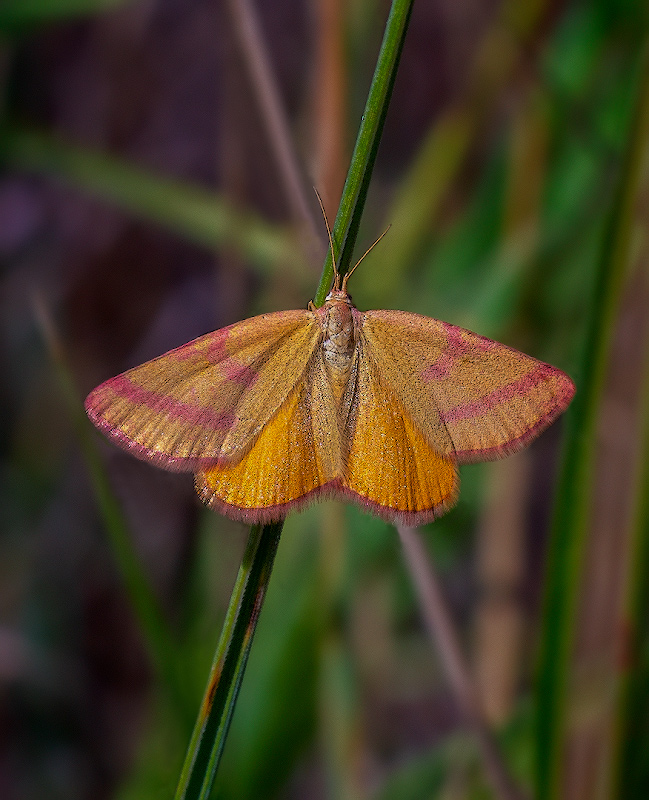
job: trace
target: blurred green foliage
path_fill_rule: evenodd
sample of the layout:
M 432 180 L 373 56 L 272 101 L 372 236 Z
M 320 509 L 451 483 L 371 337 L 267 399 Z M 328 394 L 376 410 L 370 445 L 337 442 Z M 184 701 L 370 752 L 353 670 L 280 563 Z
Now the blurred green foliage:
M 643 264 L 624 263 L 617 293 L 596 303 L 596 288 L 626 181 L 644 177 L 645 161 L 636 163 L 637 176 L 624 173 L 646 65 L 647 13 L 643 3 L 564 2 L 547 11 L 542 4 L 507 4 L 482 28 L 482 39 L 473 42 L 478 77 L 494 76 L 483 86 L 469 68 L 465 83 L 419 132 L 405 164 L 391 151 L 380 152 L 360 241 L 372 240 L 384 217 L 393 229 L 353 277 L 350 288 L 358 307 L 404 308 L 448 320 L 515 345 L 570 372 L 580 393 L 600 323 L 610 338 L 624 310 L 624 281 Z M 327 584 L 322 531 L 331 508 L 326 504 L 288 518 L 214 794 L 223 800 L 298 795 L 301 787 L 318 787 L 319 796 L 342 796 L 331 788 L 350 784 L 345 774 L 322 779 L 321 772 L 357 768 L 332 761 L 322 768 L 328 748 L 326 709 L 347 708 L 350 740 L 361 728 L 365 796 L 411 798 L 446 797 L 455 785 L 463 798 L 490 797 L 474 747 L 439 699 L 446 692 L 432 649 L 422 633 L 415 598 L 393 529 L 353 508 L 345 508 L 342 554 L 334 588 Z M 172 180 L 123 157 L 29 128 L 13 112 L 10 91 L 0 136 L 0 159 L 12 175 L 47 174 L 186 240 L 245 262 L 262 297 L 308 296 L 314 289 L 295 235 L 289 228 L 188 179 Z M 564 473 L 558 496 L 581 492 L 578 518 L 566 523 L 567 538 L 555 539 L 548 569 L 528 564 L 531 599 L 519 702 L 500 734 L 512 771 L 540 797 L 561 798 L 570 765 L 563 747 L 576 726 L 570 692 L 584 574 L 599 464 L 594 423 L 584 432 L 578 406 L 570 423 L 572 448 L 588 435 L 586 478 Z M 39 538 L 29 535 L 57 502 L 69 436 L 64 426 L 38 438 L 13 406 L 46 401 L 57 419 L 66 416 L 50 377 L 22 378 L 42 348 L 35 333 L 22 340 L 13 316 L 8 322 L 6 383 L 15 388 L 3 428 L 1 582 L 29 584 Z M 163 597 L 170 660 L 179 671 L 187 706 L 198 705 L 242 543 L 242 531 L 201 510 L 172 600 Z M 598 762 L 605 788 L 597 797 L 641 798 L 647 793 L 647 630 L 642 618 L 647 593 L 646 479 L 637 478 L 635 521 L 620 520 L 610 537 L 634 536 L 623 594 L 628 603 L 635 659 L 607 675 L 609 694 L 618 698 L 614 746 Z M 173 793 L 187 736 L 159 683 L 154 682 L 121 766 L 116 798 L 144 800 Z M 476 531 L 483 515 L 485 466 L 463 468 L 461 498 L 455 510 L 426 530 L 427 545 L 442 573 L 468 648 L 473 607 L 479 601 L 472 572 Z M 82 781 L 40 763 L 41 753 L 72 752 L 80 736 L 60 721 L 57 690 L 29 678 L 10 702 L 27 710 L 19 723 L 35 755 L 25 778 L 25 798 L 85 797 Z M 63 631 L 79 631 L 80 587 L 48 608 L 37 588 L 15 592 L 24 602 L 6 600 L 7 618 L 38 652 L 65 647 Z M 352 99 L 363 95 L 375 32 L 367 21 L 377 9 L 370 1 L 353 5 L 347 73 Z M 536 449 L 535 498 L 546 510 L 530 522 L 529 547 L 539 560 L 549 547 L 545 533 L 554 491 L 547 476 L 555 474 L 556 434 Z M 108 7 L 111 2 L 5 2 L 0 5 L 0 29 L 31 23 Z M 536 682 L 538 648 L 556 636 L 564 638 L 547 680 Z M 420 706 L 441 724 L 408 745 L 394 733 L 395 726 L 421 725 Z M 607 387 L 603 379 L 589 394 L 591 423 L 605 404 Z M 558 615 L 541 615 L 539 596 L 555 585 Z M 649 456 L 645 435 L 629 458 L 645 476 Z M 326 656 L 343 651 L 340 682 L 327 677 Z M 641 203 L 632 213 L 636 243 L 648 226 Z M 408 120 L 387 116 L 391 132 L 409 140 Z M 555 714 L 541 743 L 533 723 L 539 714 Z M 81 384 L 94 372 L 81 357 L 72 360 Z M 74 555 L 91 575 L 96 566 L 87 551 Z M 35 673 L 46 673 L 51 662 L 37 654 Z M 5 275 L 20 273 L 22 261 L 8 263 Z M 421 74 L 434 67 L 419 53 Z M 646 374 L 649 360 L 627 367 Z M 575 550 L 570 542 L 578 526 L 582 538 Z M 549 772 L 539 778 L 537 756 Z M 510 19 L 515 8 L 530 20 Z M 414 91 L 397 82 L 395 93 Z M 357 124 L 350 113 L 349 137 Z
M 24 29 L 34 25 L 43 25 L 55 20 L 91 15 L 100 11 L 106 11 L 129 2 L 129 0 L 2 0 L 0 7 L 0 30 L 11 32 Z

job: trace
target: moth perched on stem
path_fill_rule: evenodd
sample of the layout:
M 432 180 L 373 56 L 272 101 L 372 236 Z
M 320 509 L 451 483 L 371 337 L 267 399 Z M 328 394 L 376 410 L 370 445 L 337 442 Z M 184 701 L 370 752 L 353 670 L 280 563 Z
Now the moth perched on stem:
M 455 326 L 410 312 L 382 310 L 359 312 L 346 289 L 351 272 L 340 276 L 334 261 L 334 285 L 322 307 L 263 314 L 212 332 L 103 383 L 85 401 L 89 417 L 104 433 L 137 456 L 168 469 L 195 472 L 197 493 L 209 506 L 231 518 L 251 523 L 268 523 L 322 496 L 352 500 L 380 517 L 413 525 L 430 521 L 448 510 L 457 499 L 459 463 L 503 458 L 525 446 L 565 410 L 574 393 L 574 384 L 563 372 L 508 347 Z

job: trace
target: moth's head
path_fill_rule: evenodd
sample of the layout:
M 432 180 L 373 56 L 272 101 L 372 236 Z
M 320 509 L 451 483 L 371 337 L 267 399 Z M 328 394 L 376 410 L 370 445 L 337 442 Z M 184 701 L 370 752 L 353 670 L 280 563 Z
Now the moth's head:
M 324 302 L 333 301 L 343 302 L 350 306 L 354 305 L 351 297 L 345 288 L 343 289 L 339 289 L 334 286 L 326 298 Z
M 329 298 L 335 295 L 341 296 L 337 299 L 341 299 L 345 296 L 348 296 L 347 286 L 347 282 L 355 267 L 343 275 L 341 275 L 338 271 L 335 261 L 333 261 L 334 276 L 331 289 L 329 294 Z

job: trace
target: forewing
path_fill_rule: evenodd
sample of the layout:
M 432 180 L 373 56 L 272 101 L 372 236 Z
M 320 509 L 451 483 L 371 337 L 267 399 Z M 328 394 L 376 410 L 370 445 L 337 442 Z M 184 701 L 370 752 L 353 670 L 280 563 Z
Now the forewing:
M 334 399 L 322 365 L 321 353 L 316 353 L 305 373 L 305 380 L 294 386 L 282 405 L 264 427 L 250 450 L 236 463 L 219 464 L 200 471 L 196 474 L 196 488 L 202 500 L 217 511 L 235 519 L 250 523 L 263 523 L 283 518 L 288 512 L 302 506 L 323 492 L 333 492 L 339 484 L 337 478 L 341 470 L 340 436 L 338 432 Z
M 574 393 L 574 384 L 563 372 L 515 350 L 455 326 L 419 315 L 394 311 L 369 311 L 363 314 L 362 337 L 373 360 L 380 365 L 382 377 L 397 395 L 415 424 L 431 444 L 442 454 L 451 455 L 463 462 L 493 459 L 517 451 L 537 435 L 565 410 Z
M 350 439 L 345 482 L 345 494 L 375 514 L 391 521 L 399 521 L 412 525 L 421 524 L 440 516 L 455 503 L 458 487 L 457 469 L 453 458 L 448 458 L 436 451 L 422 434 L 398 394 L 383 380 L 378 366 L 364 351 L 364 344 L 361 338 L 357 351 L 358 358 L 356 391 L 350 414 Z
M 296 310 L 258 316 L 208 334 L 103 383 L 87 397 L 86 407 L 89 417 L 105 433 L 139 457 L 157 462 L 167 468 L 192 471 L 219 461 L 237 459 L 251 447 L 257 434 L 284 402 L 302 376 L 321 337 L 320 326 L 313 312 Z

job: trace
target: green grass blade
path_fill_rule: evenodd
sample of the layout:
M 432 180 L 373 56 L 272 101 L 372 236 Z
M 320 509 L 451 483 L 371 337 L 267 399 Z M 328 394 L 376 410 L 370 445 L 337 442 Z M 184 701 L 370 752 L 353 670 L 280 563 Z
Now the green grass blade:
M 630 572 L 624 629 L 627 638 L 619 690 L 618 713 L 616 736 L 616 762 L 614 766 L 614 786 L 611 795 L 622 800 L 634 800 L 642 795 L 649 783 L 649 666 L 649 577 L 647 569 L 649 562 L 649 339 L 645 344 L 645 361 L 643 387 L 641 398 L 641 415 L 639 431 L 641 438 L 638 480 L 635 493 L 635 512 L 633 516 L 629 557 Z M 645 274 L 649 276 L 646 265 Z
M 268 585 L 283 523 L 252 527 L 232 594 L 199 714 L 193 732 L 175 796 L 177 800 L 204 800 L 208 798 L 221 756 L 248 658 L 255 630 Z
M 141 630 L 156 673 L 169 698 L 170 704 L 181 724 L 187 729 L 191 728 L 192 721 L 188 697 L 180 681 L 178 669 L 178 648 L 177 643 L 163 616 L 157 600 L 134 546 L 132 534 L 119 502 L 113 491 L 104 465 L 97 446 L 97 435 L 86 415 L 61 346 L 44 309 L 38 308 L 41 326 L 51 353 L 59 384 L 79 441 L 88 469 L 100 514 L 104 524 L 112 551 Z
M 252 214 L 239 211 L 218 194 L 186 182 L 161 177 L 117 157 L 66 143 L 51 135 L 18 128 L 0 130 L 0 160 L 7 166 L 50 174 L 110 202 L 147 220 L 164 226 L 198 245 L 213 249 L 228 247 L 245 259 L 261 274 L 270 275 L 280 266 L 291 273 L 294 280 L 305 281 L 308 272 L 296 235 L 267 223 Z
M 287 519 L 282 532 L 282 546 L 273 568 L 273 574 L 247 666 L 243 688 L 239 695 L 213 792 L 219 798 L 253 798 L 272 797 L 283 787 L 312 741 L 316 728 L 318 671 L 318 654 L 322 632 L 321 618 L 324 604 L 319 576 L 319 531 L 317 527 L 318 510 L 313 509 L 293 519 Z
M 0 4 L 0 28 L 5 28 L 9 30 L 20 29 L 28 25 L 41 24 L 78 16 L 88 16 L 124 5 L 134 0 L 3 0 Z
M 627 556 L 628 572 L 622 617 L 623 650 L 619 665 L 620 669 L 614 737 L 614 757 L 610 795 L 621 800 L 632 800 L 642 796 L 649 784 L 649 646 L 649 574 L 647 568 L 649 561 L 649 329 L 645 323 L 643 363 L 638 364 L 643 373 L 639 399 L 637 460 L 635 465 L 632 507 L 628 536 L 629 543 Z M 649 173 L 646 168 L 649 152 L 649 125 L 646 125 L 642 163 L 646 167 L 642 172 L 643 181 L 635 211 L 634 239 L 636 243 L 637 280 L 632 279 L 641 299 L 646 303 L 649 292 L 649 265 L 646 257 L 649 229 L 643 200 L 649 188 Z M 649 92 L 649 75 L 645 80 L 645 93 Z
M 627 273 L 632 244 L 631 230 L 641 171 L 640 159 L 649 130 L 649 82 L 644 80 L 638 99 L 635 119 L 626 158 L 601 255 L 580 371 L 576 377 L 577 393 L 567 416 L 566 449 L 559 486 L 547 567 L 545 604 L 536 691 L 536 787 L 538 800 L 547 800 L 558 796 L 563 747 L 566 706 L 566 692 L 575 627 L 576 609 L 593 486 L 597 416 L 603 392 L 604 380 L 621 293 Z
M 370 89 L 332 233 L 334 244 L 338 252 L 337 266 L 340 273 L 344 274 L 349 268 L 385 120 L 414 0 L 393 0 Z M 333 267 L 330 251 L 324 263 L 321 281 L 313 301 L 316 306 L 321 306 L 331 286 L 333 275 Z

